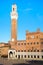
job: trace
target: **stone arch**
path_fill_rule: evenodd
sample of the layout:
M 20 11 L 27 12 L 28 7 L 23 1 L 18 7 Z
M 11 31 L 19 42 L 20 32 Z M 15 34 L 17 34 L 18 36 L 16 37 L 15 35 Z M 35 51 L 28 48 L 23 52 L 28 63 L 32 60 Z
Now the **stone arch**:
M 13 52 L 11 50 L 9 53 L 9 57 L 12 58 L 13 56 Z
M 14 50 L 8 50 L 8 59 L 14 59 L 15 57 L 15 55 L 16 51 Z

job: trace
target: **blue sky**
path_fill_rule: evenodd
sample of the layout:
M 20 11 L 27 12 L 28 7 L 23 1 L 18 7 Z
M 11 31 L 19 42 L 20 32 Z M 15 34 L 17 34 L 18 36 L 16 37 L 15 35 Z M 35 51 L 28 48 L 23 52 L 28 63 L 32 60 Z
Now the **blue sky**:
M 1 0 L 0 3 L 0 42 L 8 42 L 10 40 L 11 34 L 10 36 L 11 32 L 11 19 L 10 14 L 12 7 L 13 4 L 16 4 L 18 8 L 18 19 L 17 24 L 18 22 L 17 26 L 18 24 L 17 29 L 17 36 L 18 40 L 21 40 L 26 39 L 25 33 L 26 35 L 26 30 L 29 30 L 30 32 L 34 32 L 38 29 L 36 28 L 40 28 L 40 29 L 43 33 L 43 0 Z

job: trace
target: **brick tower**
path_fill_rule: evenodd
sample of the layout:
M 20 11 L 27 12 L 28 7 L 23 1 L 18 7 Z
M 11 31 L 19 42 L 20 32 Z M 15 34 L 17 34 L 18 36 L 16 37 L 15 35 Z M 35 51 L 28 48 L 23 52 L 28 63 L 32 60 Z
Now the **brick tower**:
M 12 9 L 11 16 L 11 47 L 12 49 L 15 45 L 17 40 L 17 21 L 18 17 L 17 8 L 16 4 L 14 5 L 12 5 Z

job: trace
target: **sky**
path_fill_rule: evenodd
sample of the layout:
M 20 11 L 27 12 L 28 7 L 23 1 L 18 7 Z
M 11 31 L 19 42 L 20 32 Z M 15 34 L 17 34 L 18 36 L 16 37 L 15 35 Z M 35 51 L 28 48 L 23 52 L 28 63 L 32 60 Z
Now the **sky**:
M 41 32 L 43 32 L 43 0 L 0 0 L 0 42 L 8 42 L 10 40 L 11 36 L 11 18 L 10 13 L 12 10 L 12 5 L 15 4 L 17 5 L 18 18 L 17 23 L 17 39 L 20 40 L 25 40 L 26 38 L 26 30 L 30 31 L 31 32 L 36 32 L 38 27 L 39 29 L 40 27 Z

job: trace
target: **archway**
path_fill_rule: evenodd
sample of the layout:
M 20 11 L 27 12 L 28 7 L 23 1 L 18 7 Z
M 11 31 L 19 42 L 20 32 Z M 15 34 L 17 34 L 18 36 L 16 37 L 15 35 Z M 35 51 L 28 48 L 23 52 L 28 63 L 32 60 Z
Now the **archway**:
M 8 50 L 8 59 L 15 59 L 15 55 L 16 51 L 14 50 Z
M 10 51 L 9 56 L 11 58 L 13 58 L 13 53 L 14 52 Z

